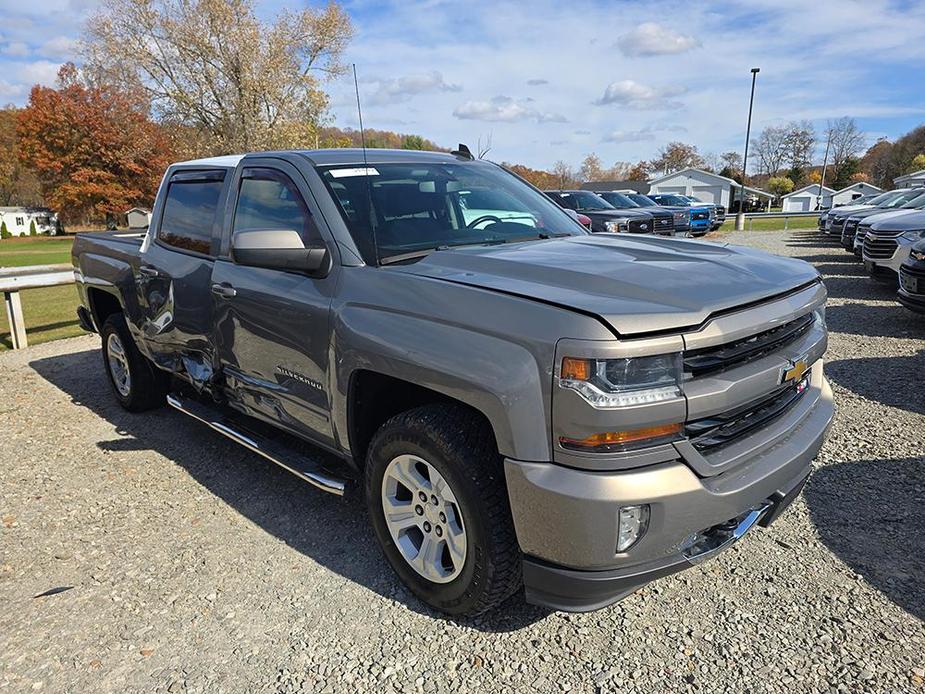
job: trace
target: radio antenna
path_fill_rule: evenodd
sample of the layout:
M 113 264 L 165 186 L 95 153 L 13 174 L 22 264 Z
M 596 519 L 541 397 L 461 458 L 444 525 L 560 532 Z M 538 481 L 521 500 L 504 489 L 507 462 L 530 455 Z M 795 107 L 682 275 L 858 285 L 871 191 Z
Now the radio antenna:
M 364 174 L 367 185 L 368 209 L 368 220 L 371 233 L 377 267 L 380 263 L 380 259 L 375 224 L 373 217 L 373 207 L 372 184 L 370 178 L 365 133 L 363 122 L 356 67 L 354 62 L 352 66 L 354 81 L 362 148 L 364 165 Z

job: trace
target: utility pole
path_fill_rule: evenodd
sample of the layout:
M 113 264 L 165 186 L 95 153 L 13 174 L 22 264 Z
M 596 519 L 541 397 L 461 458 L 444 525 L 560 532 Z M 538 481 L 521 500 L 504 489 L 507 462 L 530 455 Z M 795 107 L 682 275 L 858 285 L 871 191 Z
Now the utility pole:
M 821 208 L 822 193 L 825 182 L 828 155 L 832 137 L 831 127 L 827 132 L 827 140 L 822 171 L 820 184 L 817 190 L 817 209 Z
M 736 223 L 735 228 L 739 231 L 744 230 L 744 210 L 745 186 L 747 167 L 747 162 L 750 134 L 750 130 L 757 73 L 761 70 L 756 67 L 751 69 L 752 77 L 751 93 L 750 98 L 743 163 L 742 178 L 742 182 L 740 186 L 739 205 L 736 218 Z

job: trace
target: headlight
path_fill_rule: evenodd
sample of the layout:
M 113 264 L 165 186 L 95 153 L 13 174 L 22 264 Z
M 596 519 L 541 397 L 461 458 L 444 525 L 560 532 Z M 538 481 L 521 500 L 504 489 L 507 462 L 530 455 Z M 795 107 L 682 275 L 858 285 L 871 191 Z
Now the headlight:
M 620 233 L 628 230 L 629 218 L 619 218 L 607 221 L 606 221 L 604 225 L 607 232 L 614 233 Z
M 558 382 L 561 387 L 575 390 L 593 407 L 605 409 L 649 404 L 680 397 L 683 372 L 681 353 L 653 356 L 610 359 L 586 359 L 565 357 L 562 361 Z
M 925 238 L 925 230 L 914 230 L 905 232 L 901 235 L 904 240 L 916 241 Z
M 827 328 L 826 317 L 826 310 L 825 303 L 814 310 L 815 319 L 823 328 Z
M 913 260 L 920 261 L 925 261 L 925 250 L 913 250 L 910 252 L 910 256 Z

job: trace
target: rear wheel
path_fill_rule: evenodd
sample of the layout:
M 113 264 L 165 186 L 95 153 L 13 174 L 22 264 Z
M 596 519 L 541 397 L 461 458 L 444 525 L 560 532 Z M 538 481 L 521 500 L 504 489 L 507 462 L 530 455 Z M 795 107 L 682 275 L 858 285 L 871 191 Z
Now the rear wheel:
M 512 522 L 502 466 L 490 428 L 477 414 L 453 404 L 420 407 L 393 417 L 380 428 L 370 445 L 366 470 L 366 493 L 371 522 L 388 560 L 401 579 L 422 600 L 437 609 L 453 615 L 475 615 L 496 607 L 521 586 L 521 557 Z
M 103 363 L 113 392 L 122 407 L 129 411 L 138 412 L 162 406 L 165 402 L 169 379 L 167 375 L 158 369 L 139 352 L 129 331 L 122 314 L 112 314 L 106 319 L 101 330 Z

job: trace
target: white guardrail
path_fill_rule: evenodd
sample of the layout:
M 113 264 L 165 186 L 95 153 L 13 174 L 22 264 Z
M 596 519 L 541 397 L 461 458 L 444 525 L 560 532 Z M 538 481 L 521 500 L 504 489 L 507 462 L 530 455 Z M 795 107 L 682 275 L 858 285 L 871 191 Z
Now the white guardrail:
M 752 229 L 751 221 L 757 219 L 784 219 L 784 230 L 789 229 L 789 218 L 818 218 L 820 214 L 827 210 L 818 210 L 820 211 L 798 212 L 762 212 L 744 213 L 743 217 L 748 223 L 748 230 Z M 727 223 L 730 219 L 734 222 L 736 214 L 732 213 L 727 213 Z
M 22 349 L 28 346 L 26 330 L 19 293 L 21 290 L 69 284 L 75 283 L 74 268 L 68 264 L 43 265 L 8 268 L 0 268 L 0 290 L 4 295 L 4 301 L 12 339 L 13 349 Z

